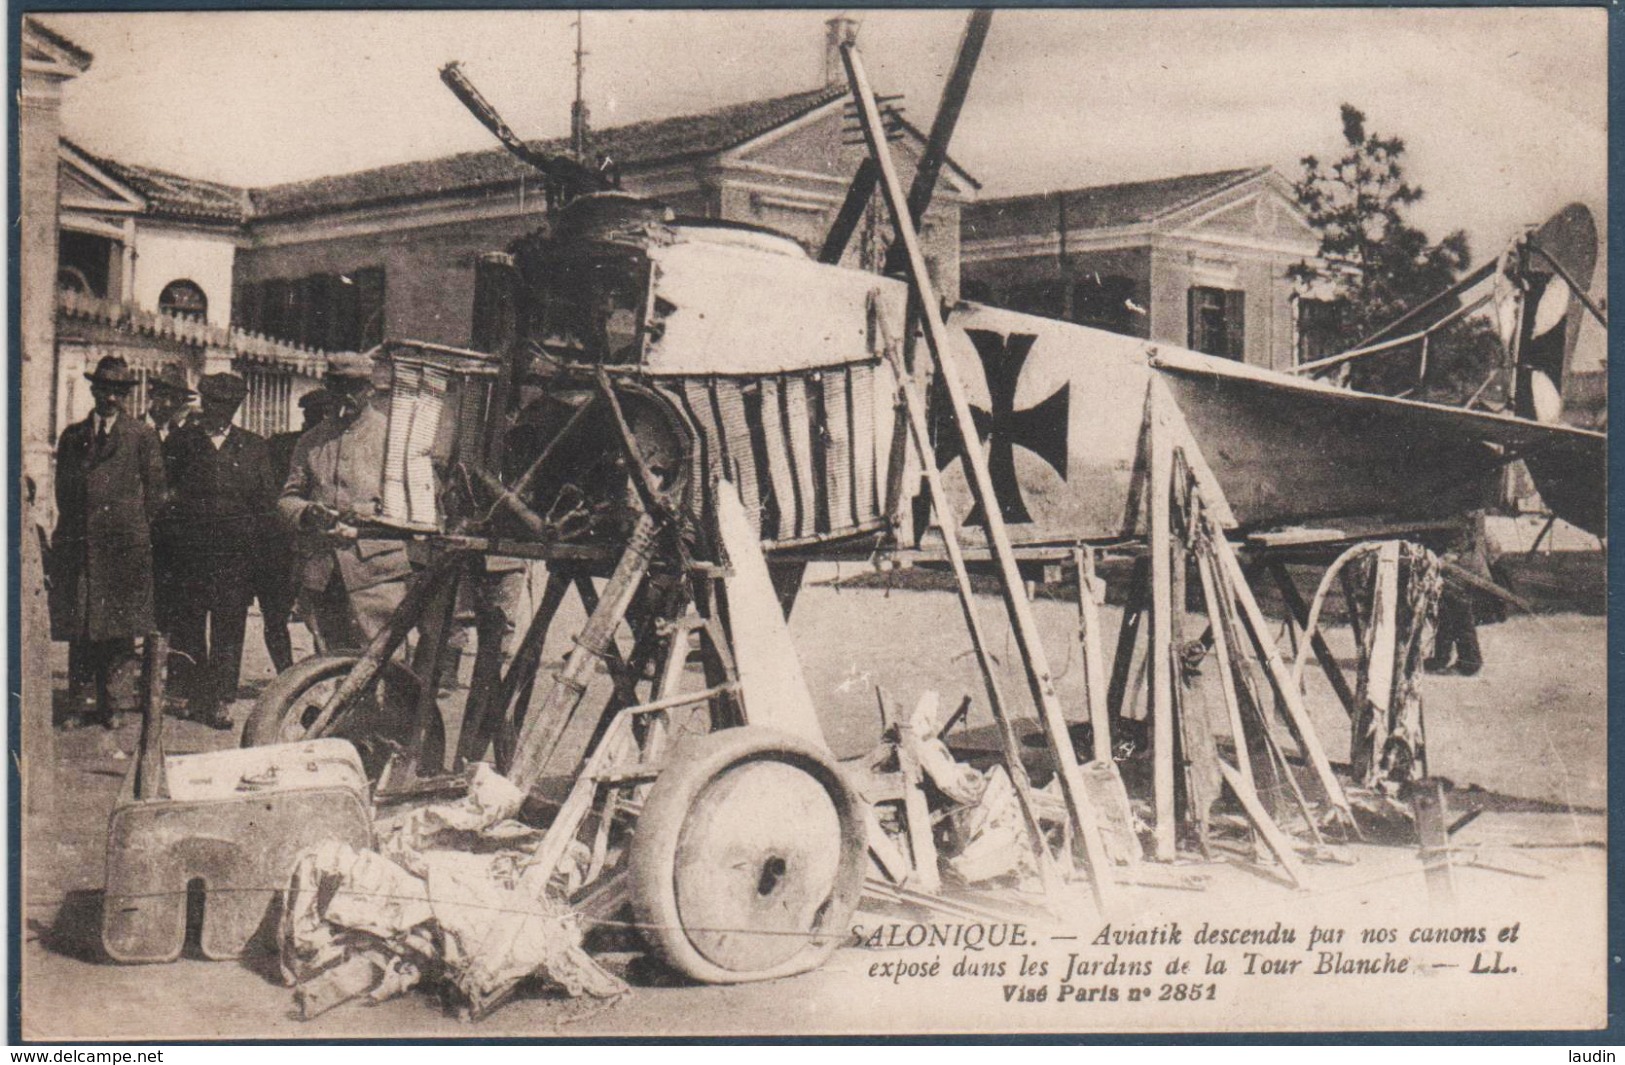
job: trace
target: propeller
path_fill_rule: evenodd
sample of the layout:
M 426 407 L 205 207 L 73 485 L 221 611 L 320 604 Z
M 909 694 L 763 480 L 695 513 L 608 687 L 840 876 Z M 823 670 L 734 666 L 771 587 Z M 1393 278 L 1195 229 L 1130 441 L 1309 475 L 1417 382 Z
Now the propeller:
M 478 121 L 488 129 L 507 150 L 517 158 L 541 172 L 546 178 L 559 184 L 569 197 L 584 192 L 604 191 L 613 187 L 612 178 L 583 164 L 570 156 L 549 154 L 534 149 L 514 132 L 462 71 L 459 63 L 455 61 L 446 64 L 440 71 L 441 80 Z

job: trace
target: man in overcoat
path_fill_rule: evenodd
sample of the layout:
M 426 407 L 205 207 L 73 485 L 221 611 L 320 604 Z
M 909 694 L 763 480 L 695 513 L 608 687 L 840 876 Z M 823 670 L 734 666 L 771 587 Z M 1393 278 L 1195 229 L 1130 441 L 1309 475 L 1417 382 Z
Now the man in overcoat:
M 177 363 L 168 363 L 149 376 L 147 383 L 147 403 L 143 421 L 155 431 L 161 444 L 186 425 L 195 413 L 193 405 L 198 394 L 189 384 L 185 369 Z M 162 632 L 173 633 L 178 617 L 179 581 L 175 565 L 175 549 L 164 522 L 158 522 L 153 531 L 154 581 L 154 602 L 156 626 Z
M 58 443 L 55 481 L 58 518 L 51 549 L 50 590 L 53 638 L 70 642 L 69 671 L 74 706 L 64 724 L 69 728 L 97 722 L 111 729 L 119 724 L 119 714 L 139 708 L 139 665 L 134 656 L 134 641 L 154 630 L 152 524 L 165 498 L 165 472 L 156 433 L 125 408 L 138 379 L 123 358 L 106 355 L 87 376 L 95 406 L 90 416 L 64 429 Z
M 144 419 L 163 443 L 172 432 L 185 426 L 195 413 L 193 405 L 198 393 L 189 385 L 184 367 L 170 362 L 151 375 L 147 383 L 147 403 Z
M 278 673 L 291 667 L 293 660 L 292 642 L 288 627 L 299 585 L 293 529 L 278 515 L 263 544 L 264 550 L 255 568 L 255 594 L 261 613 L 265 646 Z M 267 441 L 273 478 L 279 490 L 286 483 L 292 464 L 292 456 L 299 439 L 324 420 L 332 405 L 332 395 L 323 388 L 303 394 L 299 401 L 303 423 L 300 429 L 271 436 Z
M 179 590 L 173 645 L 189 662 L 179 686 L 188 703 L 188 716 L 218 729 L 232 727 L 224 708 L 234 697 L 240 677 L 246 617 L 255 589 L 254 575 L 273 530 L 277 489 L 264 439 L 231 423 L 247 392 L 242 377 L 228 373 L 206 375 L 199 383 L 202 411 L 164 443 L 166 462 L 172 481 L 172 500 L 164 521 L 173 538 Z
M 326 380 L 335 403 L 328 417 L 298 440 L 278 506 L 284 518 L 298 530 L 300 601 L 303 615 L 314 631 L 319 651 L 330 652 L 362 649 L 384 625 L 404 596 L 411 569 L 405 544 L 398 540 L 363 537 L 357 525 L 381 512 L 388 418 L 373 404 L 373 360 L 361 354 L 341 353 L 330 357 Z

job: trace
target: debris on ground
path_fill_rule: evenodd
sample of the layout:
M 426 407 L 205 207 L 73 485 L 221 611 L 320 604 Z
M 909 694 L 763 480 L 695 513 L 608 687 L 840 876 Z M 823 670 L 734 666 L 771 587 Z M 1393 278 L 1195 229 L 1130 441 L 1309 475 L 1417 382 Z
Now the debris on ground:
M 335 841 L 302 852 L 292 873 L 281 925 L 282 969 L 301 1017 L 308 1019 L 363 994 L 375 1002 L 399 994 L 429 980 L 440 980 L 458 992 L 468 1019 L 479 1019 L 508 998 L 521 981 L 537 975 L 571 995 L 614 1000 L 628 988 L 583 951 L 579 918 L 549 889 L 557 869 L 542 869 L 534 860 L 542 834 L 514 820 L 524 795 L 484 764 L 476 767 L 467 796 L 453 802 L 419 808 L 378 826 L 379 851 L 364 851 Z

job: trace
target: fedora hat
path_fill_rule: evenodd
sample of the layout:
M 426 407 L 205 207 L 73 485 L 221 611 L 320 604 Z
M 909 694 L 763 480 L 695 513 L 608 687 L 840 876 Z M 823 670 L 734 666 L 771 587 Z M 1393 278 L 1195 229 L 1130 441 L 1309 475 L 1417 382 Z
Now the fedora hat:
M 199 380 L 198 390 L 204 401 L 234 406 L 240 405 L 247 393 L 247 387 L 242 377 L 231 373 L 218 373 L 206 375 Z
M 138 379 L 124 358 L 114 355 L 101 357 L 93 372 L 85 374 L 86 379 L 94 385 L 101 385 L 108 388 L 129 391 L 136 387 Z
M 155 374 L 149 375 L 148 382 L 149 392 L 167 393 L 192 399 L 196 394 L 195 390 L 189 385 L 184 368 L 176 363 L 167 363 Z

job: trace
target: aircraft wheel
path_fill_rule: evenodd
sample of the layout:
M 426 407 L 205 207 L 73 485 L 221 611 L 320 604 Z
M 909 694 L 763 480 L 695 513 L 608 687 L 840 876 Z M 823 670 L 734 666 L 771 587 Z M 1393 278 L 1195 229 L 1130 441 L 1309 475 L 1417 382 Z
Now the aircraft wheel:
M 843 939 L 862 891 L 866 854 L 862 801 L 826 752 L 795 736 L 762 727 L 748 726 L 718 731 L 681 746 L 649 792 L 630 845 L 629 868 L 633 906 L 647 942 L 677 971 L 701 983 L 723 984 L 767 980 L 805 972 L 822 964 Z
M 391 751 L 411 743 L 419 685 L 416 676 L 402 664 L 392 660 L 344 718 L 317 733 L 310 728 L 325 704 L 359 661 L 358 655 L 318 655 L 302 661 L 277 676 L 258 696 L 243 731 L 240 746 L 247 747 L 293 742 L 330 736 L 348 739 L 357 747 L 370 779 L 375 779 L 382 771 Z M 431 768 L 440 766 L 444 749 L 444 724 L 436 713 L 419 764 Z

